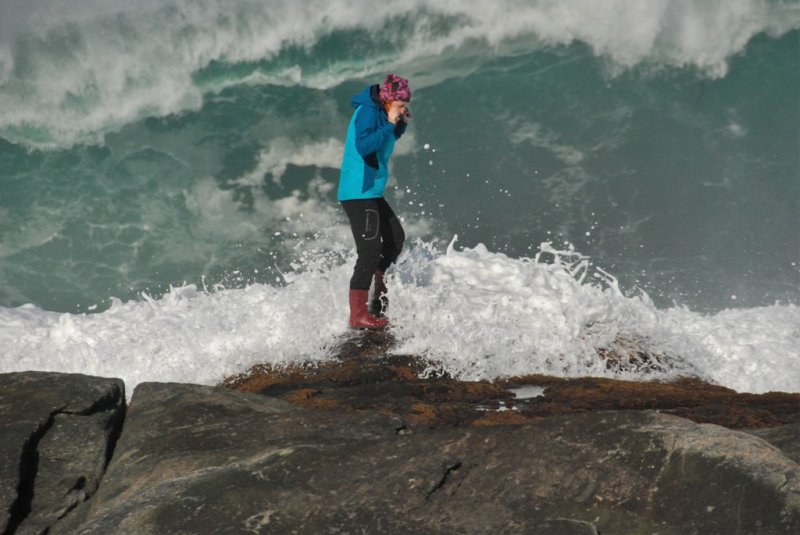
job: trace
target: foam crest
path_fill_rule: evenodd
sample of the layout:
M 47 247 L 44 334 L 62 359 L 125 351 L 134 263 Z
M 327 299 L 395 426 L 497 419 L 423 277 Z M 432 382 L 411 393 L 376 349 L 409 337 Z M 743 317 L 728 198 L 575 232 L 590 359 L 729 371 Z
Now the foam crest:
M 532 373 L 543 373 L 561 376 L 576 374 L 603 375 L 608 373 L 597 353 L 598 349 L 611 347 L 620 336 L 642 336 L 624 327 L 628 321 L 640 329 L 652 323 L 656 311 L 646 298 L 627 298 L 622 295 L 614 279 L 593 270 L 586 258 L 574 252 L 554 250 L 549 244 L 542 244 L 540 255 L 535 258 L 512 259 L 502 254 L 489 252 L 484 246 L 457 251 L 452 242 L 445 253 L 396 278 L 392 288 L 398 304 L 391 306 L 402 351 L 427 355 L 450 372 L 474 380 Z M 673 372 L 686 371 L 677 359 Z
M 538 373 L 560 376 L 607 376 L 638 380 L 669 379 L 684 375 L 696 376 L 743 391 L 762 392 L 773 390 L 800 392 L 800 373 L 791 363 L 800 356 L 800 308 L 792 305 L 777 305 L 758 309 L 730 310 L 707 316 L 681 308 L 658 310 L 646 295 L 624 296 L 613 276 L 592 265 L 589 259 L 573 251 L 560 251 L 545 243 L 537 257 L 517 259 L 489 251 L 483 246 L 457 251 L 453 241 L 444 255 L 424 254 L 417 250 L 418 259 L 409 256 L 389 283 L 392 297 L 391 313 L 399 343 L 398 351 L 426 355 L 451 374 L 474 380 Z M 656 356 L 659 364 L 648 368 L 619 370 L 598 356 L 601 352 L 625 352 L 628 347 Z
M 466 44 L 482 44 L 461 69 L 465 74 L 492 55 L 521 53 L 545 45 L 560 46 L 580 41 L 621 69 L 642 64 L 695 67 L 712 76 L 724 76 L 729 58 L 741 52 L 752 37 L 764 31 L 775 36 L 800 26 L 800 8 L 790 3 L 759 0 L 656 0 L 648 2 L 617 0 L 597 4 L 588 0 L 543 1 L 524 4 L 510 0 L 493 2 L 426 0 L 397 4 L 377 4 L 365 0 L 297 3 L 289 0 L 226 2 L 218 0 L 125 3 L 88 0 L 65 3 L 52 0 L 30 5 L 14 1 L 5 10 L 0 48 L 0 133 L 9 139 L 43 147 L 100 141 L 103 134 L 139 119 L 201 108 L 205 94 L 243 83 L 299 85 L 325 90 L 353 78 L 372 76 L 398 66 L 419 79 L 415 87 L 436 84 L 455 74 L 448 59 Z M 220 76 L 203 76 L 224 65 L 239 66 Z

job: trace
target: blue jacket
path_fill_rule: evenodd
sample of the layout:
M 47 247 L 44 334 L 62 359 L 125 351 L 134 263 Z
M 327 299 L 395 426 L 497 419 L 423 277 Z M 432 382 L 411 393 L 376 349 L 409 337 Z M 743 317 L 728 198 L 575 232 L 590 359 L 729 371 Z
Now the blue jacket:
M 338 200 L 382 198 L 388 178 L 388 162 L 394 148 L 395 141 L 401 137 L 406 129 L 406 123 L 401 120 L 395 125 L 389 122 L 387 115 L 380 103 L 378 85 L 373 85 L 366 88 L 352 98 L 351 104 L 355 110 L 348 126 L 338 188 Z

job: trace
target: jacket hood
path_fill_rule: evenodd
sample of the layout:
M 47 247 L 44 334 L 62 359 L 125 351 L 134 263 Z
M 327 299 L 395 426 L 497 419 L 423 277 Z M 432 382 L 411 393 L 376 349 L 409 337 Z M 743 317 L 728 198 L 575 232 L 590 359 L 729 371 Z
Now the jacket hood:
M 352 98 L 351 102 L 352 108 L 357 108 L 362 105 L 369 106 L 380 109 L 379 85 L 375 84 L 375 85 L 368 86 Z

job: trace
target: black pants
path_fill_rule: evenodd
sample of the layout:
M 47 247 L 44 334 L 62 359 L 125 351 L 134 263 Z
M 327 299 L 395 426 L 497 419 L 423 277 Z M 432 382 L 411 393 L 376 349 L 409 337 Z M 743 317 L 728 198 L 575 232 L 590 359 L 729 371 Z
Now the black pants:
M 369 290 L 373 274 L 376 271 L 385 271 L 399 257 L 405 238 L 405 234 L 400 222 L 385 199 L 381 197 L 373 199 L 363 199 L 342 201 L 341 203 L 349 219 L 357 250 L 357 259 L 353 275 L 350 282 L 350 289 Z

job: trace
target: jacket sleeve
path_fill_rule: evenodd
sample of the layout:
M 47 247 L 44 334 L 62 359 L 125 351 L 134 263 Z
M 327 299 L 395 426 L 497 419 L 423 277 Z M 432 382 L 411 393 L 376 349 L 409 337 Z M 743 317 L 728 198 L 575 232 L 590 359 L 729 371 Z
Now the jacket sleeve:
M 380 111 L 365 105 L 355 119 L 356 137 L 356 149 L 361 157 L 366 157 L 383 147 L 395 132 L 395 126 L 388 121 L 382 124 L 379 115 Z

